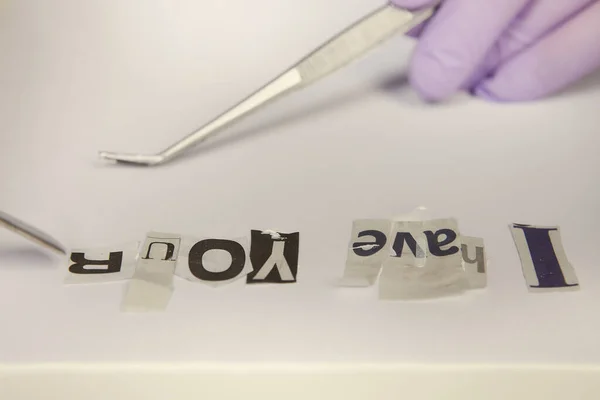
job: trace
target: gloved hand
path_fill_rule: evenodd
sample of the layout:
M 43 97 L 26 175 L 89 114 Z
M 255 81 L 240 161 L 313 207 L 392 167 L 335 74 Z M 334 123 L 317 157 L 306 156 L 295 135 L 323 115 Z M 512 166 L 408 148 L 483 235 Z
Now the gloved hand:
M 432 101 L 444 100 L 458 91 L 466 90 L 478 96 L 497 101 L 522 101 L 533 100 L 553 94 L 594 71 L 600 67 L 600 0 L 443 0 L 437 14 L 410 35 L 420 38 L 410 65 L 410 80 L 413 87 L 426 99 Z M 412 11 L 432 4 L 434 0 L 391 0 L 392 4 Z

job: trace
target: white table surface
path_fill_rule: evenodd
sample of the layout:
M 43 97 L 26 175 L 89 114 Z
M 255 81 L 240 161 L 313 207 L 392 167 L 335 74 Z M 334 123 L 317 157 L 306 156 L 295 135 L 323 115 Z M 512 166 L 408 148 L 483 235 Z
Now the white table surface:
M 263 287 L 230 286 L 218 290 L 178 279 L 167 313 L 123 314 L 118 311 L 125 283 L 64 286 L 65 263 L 8 231 L 0 231 L 0 362 L 7 368 L 59 363 L 199 363 L 220 365 L 282 363 L 299 366 L 329 363 L 384 365 L 490 365 L 597 366 L 600 362 L 600 267 L 598 259 L 600 186 L 600 76 L 591 77 L 562 95 L 536 103 L 498 105 L 463 96 L 443 105 L 427 105 L 402 81 L 413 42 L 400 36 L 329 79 L 263 110 L 185 157 L 158 168 L 114 166 L 97 159 L 98 150 L 154 152 L 166 147 L 269 80 L 322 41 L 379 4 L 376 0 L 228 1 L 13 0 L 0 5 L 0 209 L 41 227 L 71 247 L 95 247 L 142 239 L 148 230 L 231 237 L 249 235 L 251 228 L 301 232 L 298 284 Z M 400 215 L 422 204 L 441 217 L 456 217 L 464 234 L 484 237 L 489 258 L 488 289 L 457 298 L 420 302 L 379 302 L 374 289 L 340 289 L 333 285 L 343 272 L 352 219 Z M 582 285 L 576 293 L 528 294 L 508 225 L 513 222 L 561 226 L 564 246 Z

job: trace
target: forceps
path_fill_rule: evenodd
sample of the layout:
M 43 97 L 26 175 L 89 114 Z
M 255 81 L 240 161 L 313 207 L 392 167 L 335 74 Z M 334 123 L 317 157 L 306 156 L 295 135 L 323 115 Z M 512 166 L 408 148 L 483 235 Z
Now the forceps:
M 40 245 L 60 254 L 66 254 L 65 248 L 58 241 L 47 234 L 19 219 L 1 211 L 0 212 L 0 225 Z
M 133 154 L 110 152 L 99 152 L 100 158 L 123 163 L 151 166 L 161 164 L 172 159 L 191 147 L 203 141 L 227 126 L 287 93 L 307 86 L 348 64 L 393 35 L 400 31 L 406 33 L 426 20 L 433 14 L 437 6 L 414 12 L 410 12 L 392 5 L 385 5 L 359 20 L 309 54 L 289 69 L 248 97 L 194 132 L 157 154 Z

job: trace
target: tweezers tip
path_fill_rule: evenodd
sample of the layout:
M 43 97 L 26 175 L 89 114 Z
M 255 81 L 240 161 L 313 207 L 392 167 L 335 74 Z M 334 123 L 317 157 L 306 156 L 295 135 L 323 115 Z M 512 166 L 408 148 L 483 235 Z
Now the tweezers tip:
M 155 155 L 127 154 L 110 152 L 104 151 L 100 151 L 98 156 L 102 159 L 109 161 L 113 161 L 120 164 L 148 166 L 160 164 L 164 161 L 165 157 L 160 155 Z
M 108 152 L 104 151 L 100 151 L 98 154 L 99 158 L 108 161 L 117 161 L 113 153 Z

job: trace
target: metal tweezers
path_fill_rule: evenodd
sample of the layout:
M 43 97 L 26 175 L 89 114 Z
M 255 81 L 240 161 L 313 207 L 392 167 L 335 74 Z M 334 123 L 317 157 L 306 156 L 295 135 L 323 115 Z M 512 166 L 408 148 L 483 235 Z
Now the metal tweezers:
M 109 152 L 100 152 L 100 158 L 129 164 L 148 165 L 158 165 L 172 159 L 191 147 L 205 140 L 210 136 L 243 117 L 287 93 L 307 86 L 341 68 L 400 31 L 406 33 L 426 20 L 434 13 L 435 7 L 414 12 L 410 12 L 392 5 L 386 5 L 376 10 L 355 23 L 312 52 L 292 67 L 251 95 L 213 120 L 157 154 L 133 154 Z
M 66 248 L 51 236 L 27 223 L 19 219 L 1 211 L 0 212 L 0 225 L 26 238 L 35 243 L 60 254 L 66 254 Z

